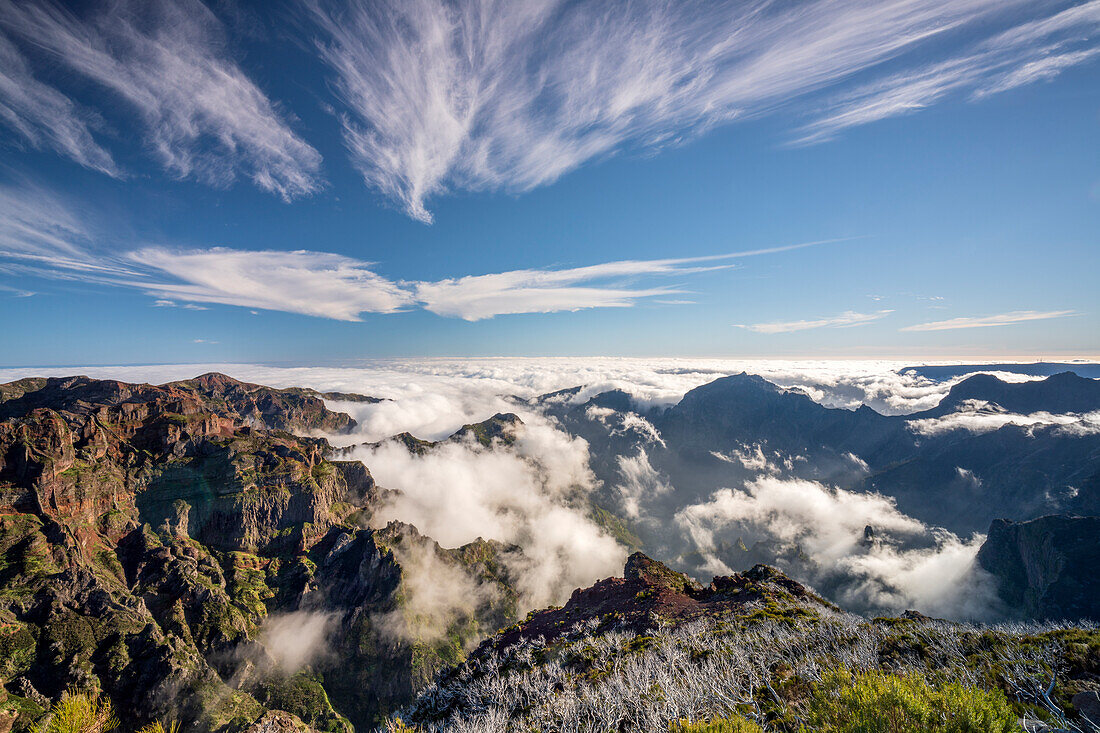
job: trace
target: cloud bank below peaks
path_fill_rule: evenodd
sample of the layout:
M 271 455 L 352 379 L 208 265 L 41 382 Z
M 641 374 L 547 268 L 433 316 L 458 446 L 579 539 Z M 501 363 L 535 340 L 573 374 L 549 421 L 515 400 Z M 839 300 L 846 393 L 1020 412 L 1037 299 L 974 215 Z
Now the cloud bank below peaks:
M 571 437 L 535 413 L 524 413 L 525 424 L 517 427 L 514 445 L 488 448 L 474 441 L 447 441 L 418 456 L 396 440 L 354 448 L 351 456 L 367 465 L 380 485 L 399 491 L 375 512 L 374 523 L 396 520 L 408 523 L 446 547 L 457 547 L 479 538 L 498 540 L 521 550 L 504 558 L 516 579 L 523 604 L 529 608 L 562 602 L 572 590 L 617 572 L 628 552 L 588 517 L 587 497 L 596 482 L 588 464 L 588 445 L 582 439 Z
M 909 420 L 906 426 L 916 434 L 933 437 L 959 431 L 966 431 L 973 434 L 981 434 L 996 431 L 1007 425 L 1027 428 L 1032 434 L 1036 429 L 1052 428 L 1064 435 L 1083 436 L 1100 434 L 1100 412 L 1054 414 L 1043 411 L 1026 414 L 1008 412 L 996 404 L 978 400 L 966 400 L 953 412 L 938 417 Z
M 998 609 L 993 580 L 976 565 L 976 555 L 985 537 L 980 535 L 964 540 L 942 529 L 931 528 L 899 511 L 892 499 L 878 494 L 850 492 L 812 481 L 783 478 L 779 469 L 769 470 L 741 487 L 720 489 L 706 501 L 684 507 L 675 514 L 675 524 L 688 535 L 713 572 L 727 574 L 730 570 L 721 559 L 720 545 L 741 537 L 762 540 L 781 553 L 795 553 L 802 558 L 786 569 L 837 599 L 846 608 L 864 613 L 899 612 L 910 607 L 938 617 L 985 620 L 997 617 Z M 873 528 L 873 538 L 865 534 L 865 527 Z

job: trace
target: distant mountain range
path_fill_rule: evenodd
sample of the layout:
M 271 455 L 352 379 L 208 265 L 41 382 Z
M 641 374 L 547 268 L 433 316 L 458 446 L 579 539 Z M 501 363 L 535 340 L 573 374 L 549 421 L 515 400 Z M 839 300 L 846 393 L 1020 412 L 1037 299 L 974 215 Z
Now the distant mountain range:
M 1091 378 L 1100 378 L 1100 364 L 1085 362 L 1040 362 L 1032 363 L 973 364 L 969 365 L 927 365 L 907 367 L 898 370 L 901 374 L 912 373 L 940 381 L 981 372 L 1001 372 L 1040 377 L 1053 375 L 1064 372 L 1070 372 L 1082 377 Z
M 955 384 L 937 407 L 912 415 L 884 416 L 867 407 L 852 410 L 824 407 L 798 390 L 783 389 L 755 375 L 741 374 L 719 379 L 690 391 L 672 407 L 641 409 L 623 392 L 602 393 L 578 405 L 561 392 L 541 397 L 537 402 L 570 432 L 590 442 L 594 468 L 607 487 L 621 482 L 619 457 L 644 451 L 651 465 L 667 478 L 675 491 L 653 499 L 652 513 L 665 517 L 723 487 L 736 486 L 760 474 L 761 467 L 729 459 L 732 454 L 756 451 L 785 476 L 821 481 L 852 490 L 878 492 L 896 499 L 899 510 L 920 520 L 962 534 L 986 530 L 993 518 L 1029 519 L 1052 513 L 1100 514 L 1100 420 L 1059 423 L 1058 416 L 1083 415 L 1100 410 L 1100 382 L 1065 371 L 1042 380 L 1013 383 L 980 373 Z M 658 438 L 631 427 L 632 415 L 649 422 Z

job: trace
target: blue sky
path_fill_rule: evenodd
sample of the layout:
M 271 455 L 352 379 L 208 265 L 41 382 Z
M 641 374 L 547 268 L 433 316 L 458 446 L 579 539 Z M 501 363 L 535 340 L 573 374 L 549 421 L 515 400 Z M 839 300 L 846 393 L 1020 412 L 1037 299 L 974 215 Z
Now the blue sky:
M 359 4 L 328 0 L 276 3 L 123 2 L 75 4 L 0 0 L 0 312 L 3 365 L 240 361 L 327 363 L 382 356 L 565 355 L 970 358 L 1100 355 L 1100 2 L 822 0 L 802 3 L 506 3 L 424 0 Z

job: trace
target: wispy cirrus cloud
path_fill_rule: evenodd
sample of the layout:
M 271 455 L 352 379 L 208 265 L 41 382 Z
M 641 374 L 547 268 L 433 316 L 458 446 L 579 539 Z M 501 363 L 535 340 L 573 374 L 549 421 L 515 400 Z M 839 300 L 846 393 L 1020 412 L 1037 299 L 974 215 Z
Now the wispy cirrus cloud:
M 285 116 L 229 55 L 221 22 L 198 0 L 121 1 L 104 4 L 79 17 L 49 0 L 22 2 L 0 0 L 0 27 L 32 54 L 37 54 L 110 92 L 126 109 L 141 118 L 146 146 L 171 175 L 225 186 L 241 174 L 251 179 L 254 184 L 287 200 L 319 190 L 321 155 L 290 128 Z M 0 44 L 5 70 L 0 73 L 0 112 L 8 123 L 33 145 L 48 146 L 86 166 L 117 174 L 116 167 L 68 96 L 33 77 L 25 59 L 10 43 Z
M 1066 69 L 1089 61 L 1100 53 L 1096 38 L 1100 25 L 1100 0 L 1093 0 L 1047 16 L 1018 24 L 944 60 L 933 62 L 865 84 L 836 96 L 814 120 L 803 128 L 797 142 L 814 143 L 830 139 L 847 128 L 913 112 L 930 106 L 951 93 L 967 91 L 974 100 L 1053 78 Z
M 810 0 L 800 3 L 611 1 L 595 3 L 472 0 L 383 0 L 371 3 L 307 0 L 308 12 L 320 32 L 317 44 L 321 58 L 332 71 L 346 146 L 365 181 L 420 221 L 431 222 L 428 199 L 452 190 L 525 191 L 551 182 L 588 161 L 629 149 L 651 149 L 680 143 L 718 125 L 798 106 L 807 114 L 805 96 L 848 83 L 859 73 L 880 77 L 826 104 L 800 136 L 808 141 L 824 140 L 843 128 L 911 111 L 966 85 L 976 90 L 1006 89 L 1012 73 L 1023 84 L 1085 60 L 1090 41 L 1077 36 L 1092 23 L 1093 3 L 1059 15 L 1057 1 L 937 0 Z M 937 59 L 899 74 L 881 67 L 918 47 Z M 982 29 L 983 35 L 951 33 L 969 25 Z M 1044 69 L 1022 70 L 1047 58 Z
M 1003 326 L 1039 320 L 1044 320 L 1077 315 L 1077 311 L 1069 310 L 1045 311 L 1023 310 L 988 316 L 970 317 L 962 317 L 907 326 L 900 329 L 902 331 L 935 331 Z
M 372 271 L 374 264 L 330 253 L 305 251 L 286 252 L 233 250 L 224 248 L 184 251 L 150 247 L 127 255 L 128 262 L 171 279 L 144 278 L 124 283 L 163 299 L 215 303 L 289 312 L 348 321 L 360 320 L 361 313 L 387 313 L 420 308 L 442 316 L 474 321 L 510 314 L 546 313 L 612 307 L 631 307 L 641 300 L 683 292 L 674 286 L 638 287 L 631 284 L 640 279 L 689 275 L 731 266 L 725 260 L 804 247 L 815 243 L 694 258 L 613 261 L 583 267 L 528 269 L 431 281 L 392 281 Z
M 376 263 L 328 252 L 308 251 L 244 250 L 221 247 L 184 249 L 163 246 L 109 247 L 97 228 L 78 214 L 74 203 L 32 186 L 0 186 L 0 260 L 28 274 L 141 290 L 154 298 L 152 306 L 202 309 L 210 303 L 293 313 L 345 321 L 359 321 L 364 313 L 389 313 L 422 308 L 442 316 L 475 321 L 506 314 L 543 313 L 635 305 L 639 300 L 683 292 L 676 286 L 637 287 L 638 280 L 674 276 L 681 277 L 732 266 L 731 260 L 795 250 L 837 241 L 828 240 L 691 258 L 615 261 L 580 267 L 528 269 L 431 281 L 394 280 L 375 272 Z
M 505 314 L 540 313 L 603 307 L 630 307 L 640 299 L 680 294 L 685 291 L 675 287 L 635 288 L 609 284 L 642 277 L 684 275 L 732 266 L 722 261 L 798 249 L 829 242 L 819 241 L 786 246 L 691 258 L 616 261 L 583 267 L 556 269 L 531 269 L 447 279 L 434 282 L 419 282 L 411 284 L 417 299 L 425 309 L 438 314 L 474 321 Z M 581 284 L 595 282 L 604 283 L 597 286 Z
M 0 32 L 0 121 L 20 136 L 25 143 L 37 149 L 53 149 L 83 166 L 117 177 L 119 171 L 110 153 L 97 143 L 91 133 L 98 121 L 94 115 L 79 108 L 73 101 L 53 87 L 36 78 L 27 60 L 4 34 Z
M 835 316 L 816 319 L 752 324 L 735 324 L 735 327 L 744 329 L 763 334 L 773 334 L 786 333 L 821 328 L 844 328 L 865 325 L 883 318 L 894 311 L 887 309 L 869 313 L 861 313 L 853 311 L 847 311 Z
M 358 321 L 362 313 L 392 313 L 412 305 L 414 301 L 406 289 L 369 269 L 374 264 L 330 253 L 306 251 L 255 251 L 214 248 L 198 250 L 176 250 L 150 246 L 131 253 L 126 258 L 149 273 L 146 277 L 123 283 L 163 299 L 181 300 L 193 303 L 213 303 L 288 312 L 347 321 Z

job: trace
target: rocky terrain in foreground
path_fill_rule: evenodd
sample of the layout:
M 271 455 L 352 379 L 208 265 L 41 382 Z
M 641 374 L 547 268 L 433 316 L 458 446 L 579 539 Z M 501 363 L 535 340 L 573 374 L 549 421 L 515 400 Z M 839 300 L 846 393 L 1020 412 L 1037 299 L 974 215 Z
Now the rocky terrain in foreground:
M 638 552 L 627 561 L 623 578 L 610 578 L 575 592 L 564 607 L 536 612 L 482 644 L 465 663 L 448 670 L 385 726 L 390 731 L 695 731 L 710 733 L 776 731 L 1100 731 L 1100 630 L 1095 625 L 1059 623 L 974 626 L 935 620 L 911 611 L 898 618 L 866 618 L 847 614 L 773 568 L 762 565 L 732 576 L 716 577 L 707 588 Z M 876 721 L 861 728 L 858 720 Z

